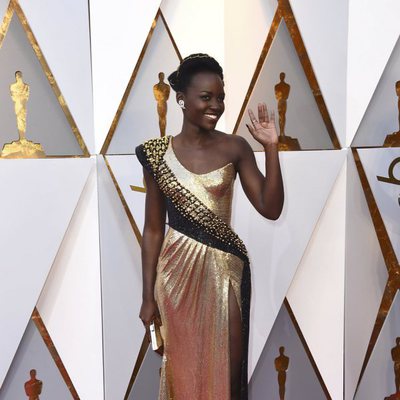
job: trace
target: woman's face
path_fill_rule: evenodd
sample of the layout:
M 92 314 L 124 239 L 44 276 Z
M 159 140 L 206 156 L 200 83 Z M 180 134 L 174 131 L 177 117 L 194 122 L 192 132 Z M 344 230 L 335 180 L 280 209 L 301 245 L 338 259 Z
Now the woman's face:
M 223 82 L 217 74 L 210 72 L 199 72 L 192 77 L 190 84 L 187 88 L 185 93 L 181 94 L 185 104 L 185 109 L 184 114 L 185 120 L 198 127 L 203 130 L 209 131 L 214 129 L 225 108 L 224 101 L 225 95 Z

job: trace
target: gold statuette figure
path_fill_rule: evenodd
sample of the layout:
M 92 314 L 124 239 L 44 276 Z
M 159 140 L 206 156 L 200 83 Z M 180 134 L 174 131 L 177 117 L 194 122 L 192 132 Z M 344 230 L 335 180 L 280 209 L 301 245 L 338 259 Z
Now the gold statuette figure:
M 393 132 L 392 134 L 387 135 L 385 140 L 384 143 L 384 147 L 395 147 L 400 146 L 400 81 L 397 81 L 395 85 L 396 92 L 398 99 L 398 113 L 399 129 L 397 132 Z
M 29 85 L 22 81 L 22 72 L 18 71 L 15 74 L 16 81 L 10 85 L 10 94 L 14 104 L 14 109 L 15 111 L 19 136 L 19 140 L 4 145 L 1 155 L 2 158 L 36 158 L 45 157 L 44 151 L 41 145 L 30 141 L 26 139 L 26 126 L 27 102 L 29 98 L 30 90 Z
M 31 379 L 24 384 L 25 392 L 29 399 L 30 400 L 40 400 L 39 396 L 41 393 L 43 384 L 41 380 L 36 379 L 36 371 L 37 370 L 33 369 L 30 371 L 30 375 Z
M 290 137 L 285 134 L 286 117 L 287 105 L 287 101 L 289 97 L 290 89 L 290 85 L 285 82 L 285 73 L 281 71 L 280 76 L 280 82 L 275 85 L 275 96 L 277 100 L 279 120 L 279 127 L 280 131 L 279 140 L 279 150 L 300 150 L 300 146 L 298 140 Z
M 161 137 L 165 136 L 166 130 L 167 101 L 168 101 L 170 93 L 170 86 L 164 82 L 164 73 L 160 72 L 158 75 L 159 79 L 159 82 L 153 86 L 153 92 L 155 99 L 157 103 L 157 110 L 159 118 L 159 123 L 160 133 Z
M 276 358 L 275 359 L 275 368 L 278 373 L 279 396 L 279 400 L 284 400 L 285 396 L 285 394 L 286 372 L 289 366 L 289 357 L 283 354 L 285 349 L 282 345 L 279 349 L 279 351 L 280 355 Z
M 395 382 L 396 392 L 393 394 L 387 397 L 385 397 L 385 400 L 400 400 L 400 337 L 396 337 L 396 346 L 391 349 L 392 361 L 393 359 L 394 364 L 394 368 Z

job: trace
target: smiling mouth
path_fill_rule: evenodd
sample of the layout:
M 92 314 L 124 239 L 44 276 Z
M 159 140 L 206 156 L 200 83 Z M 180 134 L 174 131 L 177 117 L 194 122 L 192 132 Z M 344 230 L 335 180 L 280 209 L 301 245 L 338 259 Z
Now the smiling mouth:
M 214 114 L 205 114 L 206 118 L 211 119 L 209 120 L 217 121 L 218 119 L 218 115 Z

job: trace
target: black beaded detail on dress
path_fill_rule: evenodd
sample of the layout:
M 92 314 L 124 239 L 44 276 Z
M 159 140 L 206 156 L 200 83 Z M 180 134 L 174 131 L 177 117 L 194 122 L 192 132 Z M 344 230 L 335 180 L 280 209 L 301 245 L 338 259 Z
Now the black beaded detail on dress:
M 250 312 L 251 290 L 251 272 L 248 259 L 244 263 L 242 276 L 241 287 L 241 299 L 242 321 L 243 355 L 241 377 L 241 400 L 248 400 L 248 355 L 249 341 L 250 319 Z
M 244 261 L 241 285 L 242 331 L 243 343 L 243 355 L 241 381 L 241 400 L 248 400 L 248 351 L 251 284 L 249 261 L 246 249 L 242 241 L 224 221 L 210 210 L 194 195 L 184 187 L 180 183 L 163 159 L 169 143 L 170 137 L 166 137 L 149 140 L 136 148 L 136 155 L 141 163 L 153 176 L 166 197 L 169 223 L 170 227 L 197 241 L 225 252 L 233 254 Z

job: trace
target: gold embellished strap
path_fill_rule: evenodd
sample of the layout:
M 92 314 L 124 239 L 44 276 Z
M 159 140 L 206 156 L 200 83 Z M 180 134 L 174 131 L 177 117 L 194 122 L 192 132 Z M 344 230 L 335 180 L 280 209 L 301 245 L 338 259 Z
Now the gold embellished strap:
M 181 184 L 163 159 L 159 166 L 158 173 L 156 177 L 157 182 L 164 195 L 171 200 L 177 210 L 192 223 L 204 229 L 209 234 L 213 236 L 226 245 L 237 249 L 242 254 L 247 257 L 247 251 L 245 245 L 236 233 L 231 229 L 229 225 L 213 212 L 192 193 Z
M 147 140 L 147 141 L 143 143 L 143 150 L 146 157 L 146 161 L 150 166 L 152 170 L 154 175 L 156 175 L 165 153 L 168 147 L 170 136 L 164 136 L 164 137 Z
M 204 229 L 208 233 L 227 245 L 235 248 L 241 253 L 247 257 L 247 251 L 244 244 L 237 234 L 228 225 L 193 194 L 180 183 L 165 161 L 164 156 L 169 144 L 170 136 L 166 136 L 161 138 L 151 139 L 147 141 L 143 144 L 143 151 L 147 162 L 162 192 L 171 200 L 178 211 L 194 224 Z

